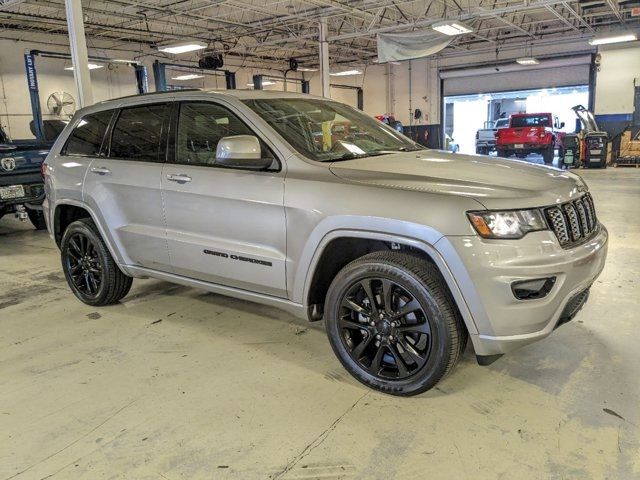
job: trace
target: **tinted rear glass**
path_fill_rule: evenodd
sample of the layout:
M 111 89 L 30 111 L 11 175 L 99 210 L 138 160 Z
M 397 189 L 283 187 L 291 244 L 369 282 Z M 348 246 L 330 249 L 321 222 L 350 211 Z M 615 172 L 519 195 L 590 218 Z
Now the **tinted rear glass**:
M 547 127 L 551 127 L 550 118 L 545 115 L 534 115 L 532 116 L 524 116 L 512 117 L 511 122 L 511 127 L 515 128 L 532 127 L 540 126 Z
M 63 154 L 68 155 L 95 156 L 99 155 L 104 136 L 113 112 L 109 110 L 86 116 L 82 118 L 73 131 L 66 143 Z
M 168 110 L 165 104 L 158 105 L 146 105 L 122 110 L 114 127 L 111 140 L 110 157 L 122 159 L 146 161 L 159 161 L 163 159 L 165 150 L 161 143 L 164 123 Z

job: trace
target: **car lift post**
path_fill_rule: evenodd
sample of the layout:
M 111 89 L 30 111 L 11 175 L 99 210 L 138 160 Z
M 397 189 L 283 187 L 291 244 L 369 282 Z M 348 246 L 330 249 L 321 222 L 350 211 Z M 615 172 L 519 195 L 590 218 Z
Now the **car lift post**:
M 36 55 L 49 58 L 72 59 L 69 54 L 36 50 L 32 50 L 24 55 L 26 72 L 34 125 L 34 130 L 37 140 L 41 141 L 45 140 L 43 119 L 39 93 L 39 89 L 35 59 Z M 122 63 L 134 67 L 138 94 L 148 92 L 148 78 L 147 71 L 145 66 L 136 61 L 128 61 Z M 110 62 L 111 59 L 103 57 L 89 57 L 89 60 L 104 62 Z
M 166 67 L 169 66 L 201 71 L 204 73 L 215 75 L 219 75 L 224 74 L 225 79 L 226 89 L 231 90 L 236 89 L 236 80 L 235 73 L 227 70 L 219 70 L 203 69 L 196 66 L 184 64 L 159 62 L 157 59 L 153 64 L 154 79 L 156 92 L 166 91 L 168 90 L 166 78 Z
M 290 81 L 296 83 L 300 83 L 302 93 L 306 94 L 310 94 L 310 82 L 301 78 L 287 78 L 283 76 L 277 76 L 269 75 L 259 74 L 253 76 L 253 85 L 255 90 L 263 90 L 263 79 L 271 79 L 278 80 L 286 82 Z

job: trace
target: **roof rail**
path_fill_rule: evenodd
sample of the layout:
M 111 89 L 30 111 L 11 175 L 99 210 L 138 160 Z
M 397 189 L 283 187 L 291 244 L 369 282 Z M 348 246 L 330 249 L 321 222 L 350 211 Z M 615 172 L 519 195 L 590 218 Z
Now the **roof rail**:
M 171 94 L 177 92 L 186 92 L 201 91 L 205 91 L 200 88 L 189 88 L 187 89 L 183 89 L 177 90 L 149 92 L 141 94 L 136 94 L 119 97 L 102 101 L 96 103 L 99 104 L 125 99 L 139 97 L 144 97 L 165 94 Z

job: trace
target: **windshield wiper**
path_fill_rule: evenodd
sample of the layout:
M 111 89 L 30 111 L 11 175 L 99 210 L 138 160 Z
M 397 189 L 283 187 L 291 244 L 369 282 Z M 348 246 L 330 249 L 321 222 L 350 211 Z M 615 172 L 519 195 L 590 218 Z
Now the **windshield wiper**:
M 340 156 L 333 158 L 329 159 L 330 162 L 341 161 L 367 157 L 374 156 L 384 155 L 385 154 L 392 153 L 394 152 L 376 151 L 360 153 L 347 152 Z

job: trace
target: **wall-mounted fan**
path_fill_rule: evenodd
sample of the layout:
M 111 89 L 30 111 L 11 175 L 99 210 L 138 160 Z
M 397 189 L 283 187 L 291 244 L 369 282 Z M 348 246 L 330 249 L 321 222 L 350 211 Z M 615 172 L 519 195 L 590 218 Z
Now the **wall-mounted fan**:
M 71 94 L 63 91 L 54 92 L 47 98 L 47 105 L 49 112 L 55 115 L 71 117 L 75 111 L 75 107 L 76 105 L 75 100 Z

